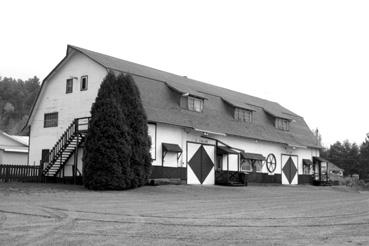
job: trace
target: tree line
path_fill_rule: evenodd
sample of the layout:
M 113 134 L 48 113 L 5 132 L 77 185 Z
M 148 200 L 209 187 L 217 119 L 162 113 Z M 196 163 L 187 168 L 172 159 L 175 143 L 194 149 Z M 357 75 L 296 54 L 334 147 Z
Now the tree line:
M 360 174 L 359 175 L 361 179 L 369 179 L 369 135 L 368 133 L 365 140 L 360 146 L 355 143 L 351 143 L 350 141 L 346 140 L 342 142 L 338 141 L 336 142 L 328 148 L 320 150 L 320 156 L 330 161 L 336 165 L 344 170 L 344 175 Z
M 0 130 L 4 131 L 9 134 L 20 135 L 26 135 L 29 133 L 22 130 L 28 118 L 31 108 L 40 88 L 40 80 L 35 76 L 26 80 L 16 79 L 9 77 L 0 77 Z

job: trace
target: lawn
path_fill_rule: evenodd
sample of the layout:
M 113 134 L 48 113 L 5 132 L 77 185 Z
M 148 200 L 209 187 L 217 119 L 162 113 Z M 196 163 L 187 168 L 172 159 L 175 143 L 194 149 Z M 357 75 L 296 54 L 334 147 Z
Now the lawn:
M 171 185 L 153 187 L 149 186 L 129 191 L 117 191 L 99 192 L 89 191 L 80 186 L 56 184 L 40 184 L 12 183 L 8 184 L 0 184 L 0 245 L 248 245 L 369 245 L 369 191 L 356 191 L 350 188 L 340 187 L 290 186 L 258 186 L 238 187 Z

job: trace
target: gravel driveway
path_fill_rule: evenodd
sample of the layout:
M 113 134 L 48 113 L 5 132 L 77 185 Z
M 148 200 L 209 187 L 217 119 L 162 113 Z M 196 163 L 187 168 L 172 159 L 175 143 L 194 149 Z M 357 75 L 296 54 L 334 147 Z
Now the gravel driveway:
M 369 245 L 369 194 L 366 190 L 361 192 L 344 187 L 284 186 L 258 186 L 238 187 L 171 185 L 152 187 L 148 186 L 133 190 L 98 192 L 85 190 L 83 187 L 58 184 L 41 184 L 11 183 L 9 184 L 0 184 L 0 245 L 248 245 Z

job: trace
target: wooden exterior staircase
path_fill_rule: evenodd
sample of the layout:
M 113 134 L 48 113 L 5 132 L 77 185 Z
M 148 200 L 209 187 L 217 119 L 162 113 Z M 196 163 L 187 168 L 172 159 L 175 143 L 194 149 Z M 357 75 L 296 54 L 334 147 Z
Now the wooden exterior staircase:
M 75 118 L 73 121 L 65 131 L 56 143 L 53 148 L 49 151 L 49 155 L 48 162 L 42 173 L 44 176 L 53 177 L 57 177 L 57 176 L 74 153 L 78 154 L 78 149 L 84 142 L 86 137 L 89 124 L 90 117 Z M 76 176 L 76 172 L 78 171 L 76 163 L 75 162 L 73 169 L 73 176 Z

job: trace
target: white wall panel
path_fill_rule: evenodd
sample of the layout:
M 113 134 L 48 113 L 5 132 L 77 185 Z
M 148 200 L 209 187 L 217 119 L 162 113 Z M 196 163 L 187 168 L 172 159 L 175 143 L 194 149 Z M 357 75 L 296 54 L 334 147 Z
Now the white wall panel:
M 201 184 L 199 180 L 194 172 L 191 167 L 188 163 L 201 146 L 201 144 L 193 143 L 187 143 L 187 152 L 188 150 L 187 157 L 187 184 Z
M 30 144 L 29 163 L 38 165 L 41 158 L 41 149 L 50 149 L 54 146 L 56 142 L 75 118 L 89 116 L 92 104 L 95 100 L 100 85 L 107 72 L 104 68 L 85 56 L 79 53 L 75 53 L 66 64 L 59 69 L 46 83 L 39 97 L 39 104 L 34 113 L 34 117 L 31 123 Z M 58 112 L 58 127 L 43 128 L 44 113 Z M 88 75 L 88 90 L 84 91 L 80 91 L 80 78 L 84 75 Z M 66 79 L 71 77 L 77 77 L 73 81 L 73 92 L 66 95 Z
M 0 164 L 5 164 L 22 165 L 27 165 L 28 155 L 28 153 L 24 153 L 10 152 L 2 151 L 2 154 L 0 153 L 2 156 Z

